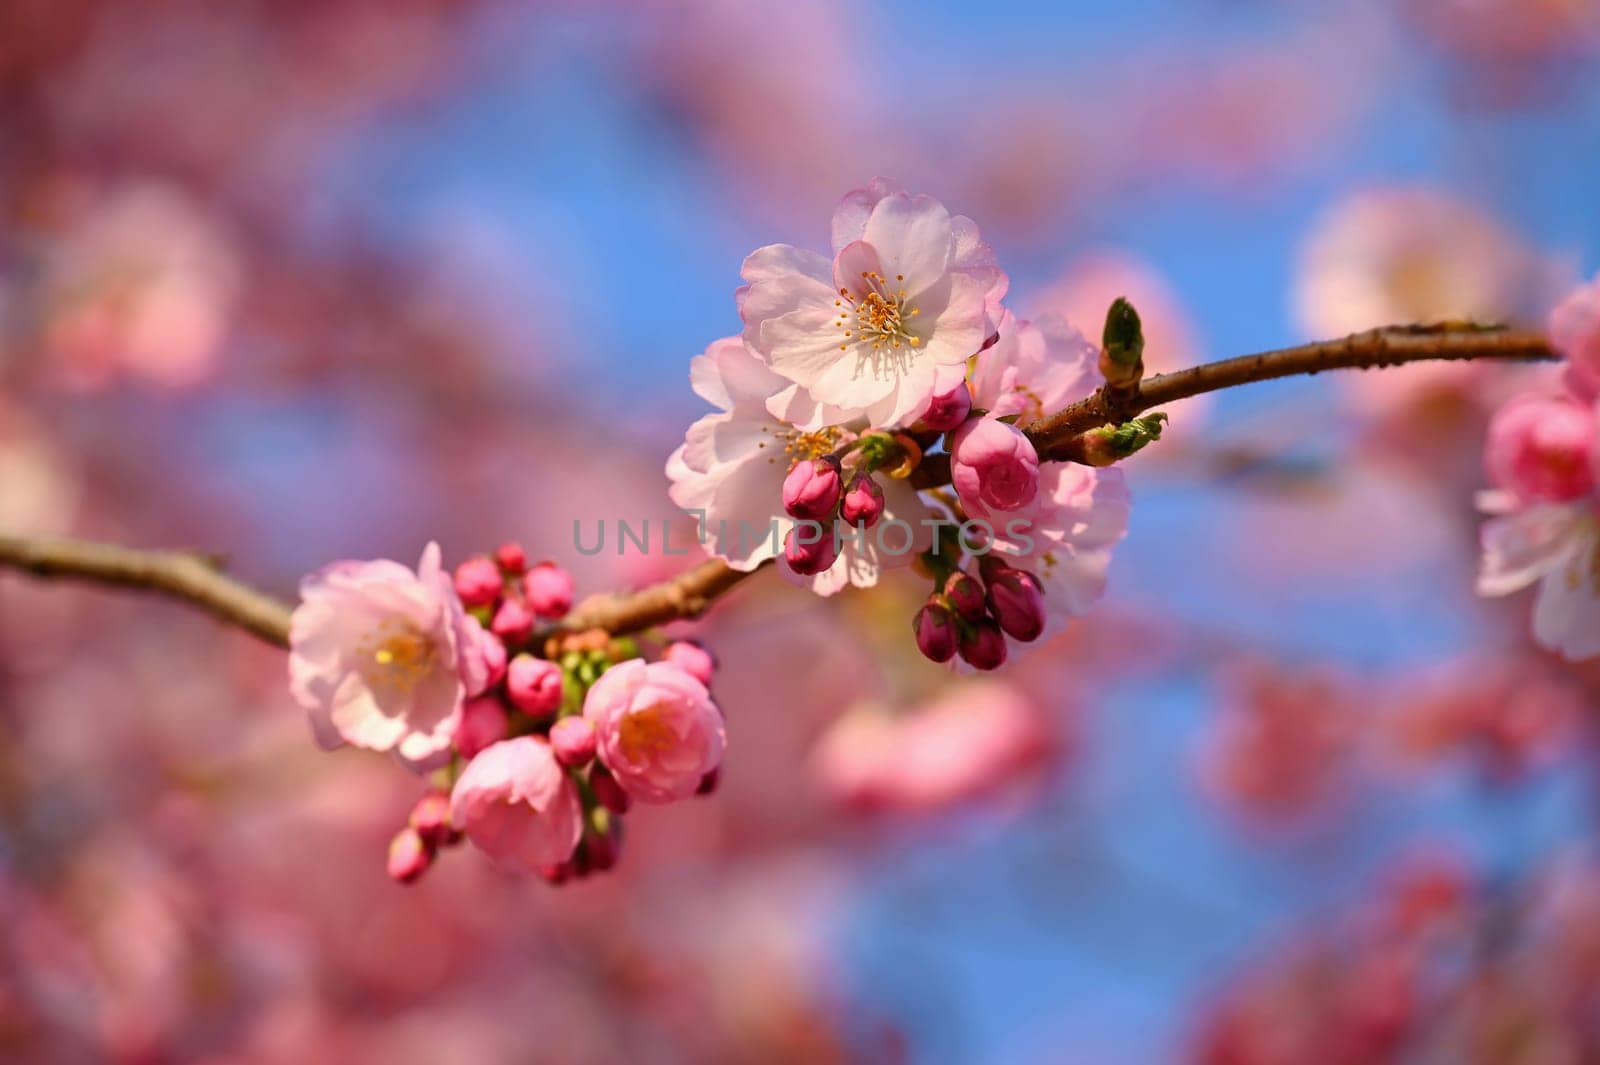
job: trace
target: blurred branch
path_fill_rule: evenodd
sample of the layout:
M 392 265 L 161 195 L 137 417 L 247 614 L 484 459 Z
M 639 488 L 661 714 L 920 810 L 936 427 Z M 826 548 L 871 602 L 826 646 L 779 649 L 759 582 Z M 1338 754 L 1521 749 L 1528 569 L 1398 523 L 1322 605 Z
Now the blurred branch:
M 1541 335 L 1467 323 L 1386 327 L 1340 339 L 1233 358 L 1143 380 L 1137 387 L 1112 391 L 1104 388 L 1048 417 L 1030 424 L 1026 430 L 1043 459 L 1070 462 L 1079 452 L 1083 432 L 1103 426 L 1121 424 L 1154 407 L 1196 395 L 1259 381 L 1338 369 L 1369 369 L 1430 360 L 1549 360 L 1557 357 Z M 214 560 L 195 553 L 140 550 L 70 539 L 0 537 L 0 568 L 15 568 L 43 578 L 77 579 L 154 591 L 188 602 L 275 645 L 287 647 L 290 606 L 222 574 Z M 557 628 L 556 639 L 598 629 L 618 636 L 701 614 L 719 597 L 757 571 L 741 572 L 713 558 L 674 578 L 632 592 L 594 596 L 579 605 Z M 916 488 L 932 487 L 950 482 L 947 455 L 927 456 L 911 479 Z
M 101 543 L 53 537 L 35 538 L 0 536 L 0 566 L 20 570 L 42 578 L 72 579 L 151 591 L 193 604 L 222 621 L 241 628 L 274 645 L 287 648 L 291 606 L 224 575 L 215 559 L 192 552 L 142 550 Z

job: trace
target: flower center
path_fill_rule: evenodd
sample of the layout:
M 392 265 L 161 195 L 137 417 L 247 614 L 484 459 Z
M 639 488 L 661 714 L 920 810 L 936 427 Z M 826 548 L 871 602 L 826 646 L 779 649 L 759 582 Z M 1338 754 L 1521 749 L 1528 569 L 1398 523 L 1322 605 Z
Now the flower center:
M 391 619 L 387 619 L 358 643 L 357 653 L 362 662 L 361 672 L 371 686 L 385 686 L 402 691 L 410 691 L 432 670 L 436 652 L 434 642 L 412 624 Z
M 620 749 L 625 758 L 632 762 L 639 762 L 649 756 L 668 752 L 676 745 L 677 737 L 665 720 L 660 705 L 653 705 L 623 715 L 618 732 Z
M 842 330 L 845 339 L 840 345 L 840 350 L 846 350 L 853 343 L 869 345 L 872 351 L 897 350 L 904 346 L 917 349 L 922 340 L 910 332 L 910 320 L 920 313 L 918 308 L 907 300 L 905 288 L 891 289 L 885 277 L 875 271 L 862 271 L 862 292 L 858 295 L 841 286 L 835 306 L 841 309 L 834 324 Z M 904 280 L 904 275 L 896 275 L 896 283 Z
M 785 469 L 792 469 L 797 462 L 820 458 L 835 451 L 843 438 L 839 427 L 829 426 L 809 432 L 787 427 L 775 429 L 769 426 L 762 426 L 761 432 L 772 436 L 781 445 L 786 464 Z M 778 461 L 776 456 L 769 458 L 769 464 L 774 464 Z M 766 448 L 768 443 L 762 440 L 757 447 Z

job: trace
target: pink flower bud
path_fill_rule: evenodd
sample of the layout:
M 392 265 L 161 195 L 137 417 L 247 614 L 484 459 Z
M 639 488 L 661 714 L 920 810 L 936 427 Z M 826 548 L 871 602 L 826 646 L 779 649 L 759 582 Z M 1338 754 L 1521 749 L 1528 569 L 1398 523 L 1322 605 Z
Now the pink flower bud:
M 569 881 L 573 876 L 573 867 L 570 860 L 558 864 L 545 866 L 539 870 L 539 875 L 553 886 L 559 886 Z
M 997 623 L 991 619 L 985 618 L 974 623 L 969 635 L 963 635 L 959 643 L 959 652 L 962 659 L 975 668 L 981 670 L 993 670 L 1005 662 L 1007 654 L 1005 638 Z
M 528 564 L 526 553 L 521 544 L 515 541 L 507 541 L 497 548 L 494 555 L 494 560 L 500 569 L 505 573 L 512 576 L 520 576 L 526 571 Z
M 932 598 L 922 607 L 914 618 L 914 632 L 919 651 L 926 657 L 935 662 L 947 662 L 956 654 L 958 637 L 957 629 L 952 612 L 936 598 Z
M 507 651 L 502 640 L 491 633 L 484 633 L 477 646 L 477 650 L 481 654 L 486 672 L 485 690 L 497 684 L 504 678 L 507 666 Z
M 550 742 L 556 758 L 564 767 L 577 768 L 589 763 L 595 755 L 598 739 L 593 723 L 580 716 L 566 716 L 557 721 L 550 731 Z
M 430 848 L 454 844 L 460 839 L 450 820 L 450 797 L 446 791 L 431 791 L 419 799 L 412 809 L 408 818 L 408 824 Z
M 526 641 L 531 635 L 535 619 L 533 615 L 520 599 L 508 597 L 503 600 L 493 616 L 490 627 L 491 631 L 508 644 L 520 644 Z
M 714 656 L 699 644 L 688 641 L 677 641 L 667 647 L 663 653 L 662 659 L 677 666 L 708 687 L 711 683 L 716 665 Z
M 849 525 L 871 527 L 880 519 L 884 510 L 884 496 L 881 488 L 870 475 L 858 473 L 852 480 L 841 501 L 840 518 Z
M 400 883 L 410 883 L 420 878 L 432 863 L 434 853 L 415 829 L 407 827 L 400 830 L 393 838 L 388 848 L 387 867 L 388 876 Z
M 987 600 L 990 611 L 1005 634 L 1022 642 L 1036 640 L 1044 630 L 1046 618 L 1044 596 L 1037 578 L 1027 571 L 1006 567 L 996 572 L 988 580 Z
M 783 484 L 782 497 L 786 512 L 796 518 L 824 522 L 832 517 L 840 499 L 842 479 L 839 461 L 830 456 L 811 460 L 802 460 L 791 469 Z
M 972 408 L 972 396 L 967 384 L 963 381 L 960 385 L 948 392 L 934 397 L 926 413 L 919 419 L 914 428 L 920 431 L 945 432 L 960 427 L 968 418 Z
M 975 621 L 985 616 L 987 611 L 983 587 L 974 577 L 962 571 L 957 571 L 949 576 L 944 586 L 943 593 L 954 612 L 964 620 Z
M 1039 461 L 1033 445 L 1024 434 L 1013 426 L 992 418 L 971 419 L 951 437 L 951 464 L 952 482 L 970 517 L 985 518 L 993 511 L 1015 511 L 1031 503 L 1038 493 Z
M 502 592 L 503 580 L 499 568 L 487 557 L 479 555 L 467 559 L 458 566 L 454 574 L 454 587 L 463 604 L 470 608 L 492 604 Z
M 457 750 L 464 758 L 471 759 L 488 746 L 506 738 L 510 729 L 507 710 L 498 698 L 491 696 L 483 696 L 464 702 L 454 738 L 454 744 Z
M 620 815 L 627 813 L 631 805 L 631 797 L 610 774 L 596 767 L 589 779 L 591 789 L 596 800 L 613 814 Z
M 785 561 L 793 572 L 802 576 L 811 576 L 829 570 L 838 557 L 838 544 L 831 529 L 814 523 L 803 521 L 790 530 L 785 542 Z
M 524 653 L 516 656 L 509 664 L 506 681 L 507 693 L 514 707 L 534 717 L 541 717 L 556 711 L 561 705 L 563 690 L 561 668 L 553 662 Z
M 523 587 L 529 606 L 540 618 L 557 619 L 566 615 L 571 610 L 574 594 L 574 584 L 570 574 L 553 562 L 545 561 L 534 566 L 523 578 Z
M 584 861 L 589 869 L 596 872 L 608 871 L 615 866 L 620 856 L 621 846 L 620 819 L 613 819 L 607 833 L 602 835 L 594 832 L 586 833 L 582 843 Z
M 720 766 L 703 775 L 695 793 L 698 796 L 708 796 L 714 794 L 718 789 L 720 782 Z
M 1595 477 L 1589 461 L 1590 449 L 1596 444 L 1596 419 L 1593 409 L 1565 397 L 1528 397 L 1513 400 L 1497 412 L 1490 423 L 1485 449 L 1485 462 L 1491 482 L 1528 502 L 1566 502 L 1589 495 L 1595 488 Z

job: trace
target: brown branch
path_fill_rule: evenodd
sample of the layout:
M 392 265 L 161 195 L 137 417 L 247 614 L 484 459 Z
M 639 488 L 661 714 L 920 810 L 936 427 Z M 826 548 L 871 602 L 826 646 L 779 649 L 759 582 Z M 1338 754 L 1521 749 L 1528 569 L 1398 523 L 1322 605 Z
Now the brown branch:
M 737 571 L 719 559 L 710 559 L 675 577 L 631 593 L 607 594 L 592 597 L 579 604 L 561 623 L 560 630 L 565 633 L 580 633 L 599 628 L 614 635 L 625 635 L 677 620 L 694 618 L 703 613 L 714 600 L 757 571 Z
M 1558 357 L 1541 335 L 1467 323 L 1445 323 L 1376 329 L 1339 339 L 1237 357 L 1145 379 L 1135 393 L 1115 399 L 1104 388 L 1048 417 L 1030 424 L 1025 430 L 1043 459 L 1068 459 L 1075 438 L 1087 429 L 1122 423 L 1154 407 L 1209 392 L 1265 380 L 1342 369 L 1370 369 L 1421 361 L 1494 359 L 1516 361 L 1550 360 Z
M 1043 459 L 1069 460 L 1079 452 L 1084 431 L 1127 421 L 1149 409 L 1188 397 L 1258 381 L 1337 369 L 1374 368 L 1428 360 L 1548 360 L 1557 357 L 1541 335 L 1467 323 L 1447 323 L 1438 325 L 1389 327 L 1343 338 L 1220 361 L 1146 379 L 1136 389 L 1102 390 L 1025 428 Z M 67 539 L 0 537 L 0 565 L 47 578 L 69 578 L 151 590 L 191 603 L 278 646 L 287 646 L 290 606 L 225 576 L 205 557 L 192 553 L 140 550 Z M 713 558 L 674 578 L 633 592 L 595 596 L 579 605 L 559 626 L 557 638 L 599 629 L 617 636 L 700 615 L 718 598 L 750 575 Z M 947 455 L 927 456 L 911 479 L 916 488 L 933 487 L 950 481 Z
M 0 566 L 20 570 L 42 578 L 65 578 L 152 591 L 195 605 L 222 621 L 241 628 L 274 645 L 287 648 L 291 606 L 222 574 L 214 561 L 198 553 L 144 550 L 66 538 L 0 536 Z

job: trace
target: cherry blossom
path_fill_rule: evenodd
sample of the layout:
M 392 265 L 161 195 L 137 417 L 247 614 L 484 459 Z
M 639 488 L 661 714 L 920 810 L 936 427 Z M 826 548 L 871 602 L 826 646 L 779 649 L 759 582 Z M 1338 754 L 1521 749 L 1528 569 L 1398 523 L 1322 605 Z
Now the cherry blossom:
M 704 777 L 720 765 L 725 742 L 723 718 L 703 684 L 670 662 L 647 663 L 633 659 L 612 667 L 592 686 L 584 703 L 584 715 L 596 728 L 599 758 L 628 795 L 643 802 L 664 803 L 693 796 Z
M 441 569 L 439 545 L 430 542 L 414 572 L 393 561 L 338 562 L 305 579 L 291 625 L 289 669 L 292 695 L 308 711 L 317 741 L 327 749 L 347 744 L 379 751 L 392 751 L 402 762 L 420 770 L 440 764 L 448 755 L 465 699 L 482 691 L 490 676 L 484 650 L 486 636 L 478 622 L 464 611 L 449 575 Z
M 768 245 L 747 257 L 741 274 L 748 283 L 738 296 L 746 343 L 773 371 L 795 385 L 772 396 L 772 412 L 807 428 L 860 418 L 876 428 L 908 424 L 926 411 L 935 395 L 947 391 L 965 374 L 965 363 L 994 331 L 1007 281 L 971 219 L 953 215 L 933 197 L 910 194 L 880 179 L 847 195 L 835 211 L 832 227 L 833 259 L 788 245 Z

